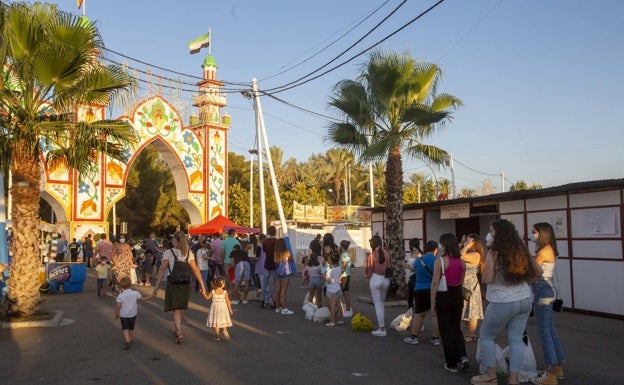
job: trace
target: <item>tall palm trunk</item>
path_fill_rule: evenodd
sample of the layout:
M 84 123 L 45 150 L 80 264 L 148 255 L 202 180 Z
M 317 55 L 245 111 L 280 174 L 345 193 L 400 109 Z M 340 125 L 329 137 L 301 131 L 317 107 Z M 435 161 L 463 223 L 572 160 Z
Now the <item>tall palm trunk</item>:
M 403 204 L 402 200 L 403 194 L 403 174 L 401 148 L 397 145 L 390 149 L 387 160 L 386 171 L 386 194 L 387 198 L 386 207 L 386 237 L 394 268 L 391 283 L 398 285 L 399 293 L 404 294 L 405 288 L 405 275 L 402 267 L 405 253 L 403 238 Z
M 9 290 L 9 297 L 11 304 L 11 310 L 22 315 L 30 315 L 36 311 L 39 301 L 39 295 L 38 270 L 41 263 L 38 238 L 39 230 L 39 211 L 41 167 L 39 159 L 26 151 L 22 152 L 14 151 L 11 165 L 12 179 L 12 186 L 10 192 L 13 200 L 12 219 L 12 239 L 11 244 L 12 258 L 10 271 Z

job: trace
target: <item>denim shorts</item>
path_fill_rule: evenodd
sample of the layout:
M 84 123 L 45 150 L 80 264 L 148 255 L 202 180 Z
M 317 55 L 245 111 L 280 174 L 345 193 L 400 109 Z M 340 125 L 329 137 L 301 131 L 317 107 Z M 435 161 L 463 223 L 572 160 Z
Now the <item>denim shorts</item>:
M 322 280 L 320 276 L 318 277 L 310 277 L 309 280 L 308 288 L 312 289 L 313 288 L 321 288 L 322 282 Z
M 236 264 L 235 269 L 235 280 L 238 281 L 249 281 L 250 279 L 250 272 L 251 270 L 250 265 L 248 261 L 241 261 Z

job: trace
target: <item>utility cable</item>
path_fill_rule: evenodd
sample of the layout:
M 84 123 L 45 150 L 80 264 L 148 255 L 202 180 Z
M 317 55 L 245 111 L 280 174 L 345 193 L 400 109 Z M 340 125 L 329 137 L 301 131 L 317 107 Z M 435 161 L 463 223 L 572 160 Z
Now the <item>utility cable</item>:
M 386 21 L 404 5 L 408 0 L 403 0 L 400 4 L 370 30 L 363 36 L 354 43 L 348 47 L 331 60 L 322 66 L 311 72 L 293 81 L 283 85 L 265 90 L 266 91 L 275 91 L 285 87 L 287 87 L 304 79 L 316 73 L 329 65 L 340 58 L 342 56 L 367 37 L 378 28 Z
M 414 18 L 409 21 L 398 29 L 372 45 L 345 61 L 313 77 L 301 82 L 297 84 L 290 85 L 289 87 L 283 88 L 275 90 L 280 87 L 264 90 L 265 91 L 277 90 L 272 93 L 277 93 L 289 90 L 296 87 L 300 86 L 309 82 L 317 79 L 333 71 L 352 61 L 358 57 L 369 51 L 373 48 L 384 42 L 398 33 L 431 11 L 446 0 L 440 0 L 430 7 Z
M 259 81 L 263 81 L 268 80 L 274 78 L 302 65 L 326 50 L 333 45 L 343 38 L 348 34 L 354 30 L 380 10 L 384 6 L 390 1 L 386 0 L 373 10 L 365 17 L 359 22 L 342 34 L 337 38 L 330 43 L 326 45 L 321 49 L 297 64 L 287 68 L 277 73 L 262 79 L 259 79 Z M 308 52 L 320 45 L 320 43 L 310 49 Z

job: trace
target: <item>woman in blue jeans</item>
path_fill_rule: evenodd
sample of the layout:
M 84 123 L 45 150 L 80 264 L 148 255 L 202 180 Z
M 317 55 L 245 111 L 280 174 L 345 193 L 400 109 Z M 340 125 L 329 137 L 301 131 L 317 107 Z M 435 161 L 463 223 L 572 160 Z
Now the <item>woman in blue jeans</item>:
M 497 384 L 496 363 L 496 351 L 494 339 L 502 330 L 506 328 L 510 359 L 508 385 L 519 384 L 518 375 L 522 366 L 524 351 L 524 345 L 522 339 L 531 308 L 531 290 L 528 283 L 534 281 L 540 274 L 526 246 L 518 234 L 513 224 L 506 220 L 502 219 L 492 222 L 486 241 L 490 247 L 486 256 L 485 267 L 482 277 L 482 283 L 488 284 L 486 298 L 489 303 L 482 322 L 479 335 L 482 350 L 485 356 L 485 365 L 487 369 L 484 374 L 472 377 L 471 383 L 475 385 Z
M 556 385 L 559 379 L 563 379 L 563 364 L 565 360 L 563 349 L 554 324 L 552 303 L 557 298 L 553 281 L 553 275 L 558 252 L 553 228 L 549 223 L 541 222 L 533 225 L 530 240 L 536 243 L 536 261 L 544 271 L 542 275 L 532 286 L 534 298 L 534 309 L 537 331 L 546 365 L 546 372 L 531 382 L 537 384 Z

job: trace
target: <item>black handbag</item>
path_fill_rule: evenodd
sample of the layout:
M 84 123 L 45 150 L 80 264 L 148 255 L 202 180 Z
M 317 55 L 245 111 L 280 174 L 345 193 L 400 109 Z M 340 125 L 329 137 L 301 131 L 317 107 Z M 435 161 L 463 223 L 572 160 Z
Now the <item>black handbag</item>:
M 555 290 L 557 294 L 555 299 L 552 304 L 553 311 L 558 312 L 562 312 L 563 308 L 563 301 L 559 296 L 559 290 L 558 277 L 556 268 L 556 266 L 554 270 L 555 278 Z
M 552 304 L 553 311 L 557 312 L 561 312 L 563 309 L 563 300 L 559 298 L 558 298 L 554 300 Z

